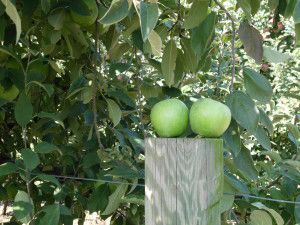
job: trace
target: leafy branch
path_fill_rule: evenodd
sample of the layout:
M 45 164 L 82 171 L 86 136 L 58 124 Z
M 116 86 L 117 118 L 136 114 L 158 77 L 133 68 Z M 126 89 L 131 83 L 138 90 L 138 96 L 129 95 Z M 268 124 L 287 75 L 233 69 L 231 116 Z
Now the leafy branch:
M 236 52 L 235 47 L 236 29 L 235 28 L 235 21 L 231 14 L 228 11 L 218 0 L 214 0 L 217 5 L 222 9 L 230 20 L 231 21 L 232 31 L 231 48 L 231 58 L 232 62 L 231 79 L 231 85 L 230 89 L 232 93 L 234 90 L 235 72 L 235 65 L 236 61 L 235 52 Z

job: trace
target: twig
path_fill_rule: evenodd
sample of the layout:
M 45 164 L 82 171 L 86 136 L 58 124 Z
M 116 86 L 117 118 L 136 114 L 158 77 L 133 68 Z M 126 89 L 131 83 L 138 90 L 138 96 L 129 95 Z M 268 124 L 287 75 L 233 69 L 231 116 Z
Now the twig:
M 143 119 L 143 112 L 142 97 L 142 93 L 141 89 L 142 83 L 142 74 L 140 70 L 140 67 L 138 67 L 137 75 L 137 79 L 138 97 L 138 103 L 137 101 L 138 107 L 137 112 L 139 117 L 140 123 L 140 128 L 143 134 L 144 139 L 146 135 L 146 133 L 144 128 Z M 137 62 L 139 58 L 137 55 L 137 52 L 135 48 L 135 55 Z
M 177 11 L 178 9 L 177 14 L 177 19 L 170 29 L 167 31 L 169 32 L 177 25 L 180 20 L 181 16 L 180 15 L 180 8 L 181 4 L 180 0 L 178 0 L 177 7 Z
M 266 189 L 268 189 L 272 187 L 273 186 L 278 183 L 283 176 L 281 175 L 276 178 L 276 179 L 269 183 L 270 184 L 266 186 Z
M 96 53 L 95 54 L 94 60 L 95 74 L 93 77 L 93 94 L 92 98 L 93 116 L 93 120 L 94 128 L 97 139 L 98 144 L 100 149 L 103 149 L 103 146 L 101 142 L 100 134 L 98 129 L 97 120 L 97 79 L 97 75 L 100 75 L 100 73 L 97 69 L 98 59 L 99 57 L 99 64 L 101 65 L 100 54 L 100 50 L 98 46 L 99 32 L 99 25 L 98 21 L 99 17 L 97 17 L 96 24 L 95 44 Z M 100 69 L 101 71 L 101 67 L 100 66 Z M 99 4 L 98 1 L 97 4 Z
M 26 188 L 28 196 L 31 202 L 31 174 L 29 170 L 27 168 L 25 171 L 25 176 Z M 27 138 L 26 127 L 22 128 L 22 136 L 24 147 L 25 148 L 27 148 Z M 34 210 L 33 208 L 33 212 L 30 215 L 31 220 L 33 220 Z
M 234 90 L 235 72 L 235 65 L 236 61 L 235 54 L 235 40 L 236 36 L 235 23 L 234 19 L 224 6 L 217 0 L 214 0 L 217 5 L 224 11 L 227 16 L 231 21 L 232 27 L 232 32 L 231 49 L 232 64 L 231 79 L 231 84 L 230 91 L 233 92 Z

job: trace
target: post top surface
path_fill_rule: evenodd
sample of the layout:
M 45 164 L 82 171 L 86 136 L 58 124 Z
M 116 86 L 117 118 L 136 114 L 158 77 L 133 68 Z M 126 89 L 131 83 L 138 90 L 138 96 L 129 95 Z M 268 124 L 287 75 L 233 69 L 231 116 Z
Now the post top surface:
M 173 141 L 177 140 L 181 140 L 194 141 L 223 141 L 223 139 L 221 138 L 177 138 L 179 137 L 175 138 L 171 138 L 173 137 L 168 138 L 160 137 L 147 137 L 144 139 L 148 140 L 146 139 L 151 140 L 175 140 Z
M 147 137 L 144 139 L 172 139 L 176 140 L 174 139 L 186 140 L 184 139 L 191 140 L 222 140 L 222 138 L 202 138 L 198 137 L 190 138 L 182 137 L 184 138 L 176 137 L 172 138 L 174 137 L 167 137 L 169 138 L 165 137 Z

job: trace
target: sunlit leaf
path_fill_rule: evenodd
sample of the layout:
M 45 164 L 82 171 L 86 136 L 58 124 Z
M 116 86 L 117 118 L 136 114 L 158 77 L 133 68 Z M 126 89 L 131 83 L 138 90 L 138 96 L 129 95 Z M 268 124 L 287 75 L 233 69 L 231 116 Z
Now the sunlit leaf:
M 140 5 L 140 9 L 141 31 L 143 39 L 145 42 L 151 32 L 154 28 L 158 20 L 159 14 L 158 7 L 157 3 L 147 3 L 143 1 L 142 1 Z
M 21 19 L 17 10 L 15 6 L 11 1 L 12 0 L 1 0 L 3 4 L 6 8 L 5 10 L 7 14 L 14 23 L 16 27 L 16 42 L 17 44 L 19 40 L 21 35 Z
M 184 27 L 187 29 L 191 29 L 197 26 L 204 20 L 207 15 L 209 2 L 208 0 L 194 0 L 192 5 L 184 21 Z
M 162 66 L 162 72 L 165 79 L 165 81 L 168 86 L 172 86 L 174 83 L 174 79 L 175 75 L 174 72 L 176 64 L 177 50 L 176 44 L 174 40 L 170 40 L 167 44 L 165 48 L 164 53 L 162 59 L 161 68 Z
M 199 26 L 195 27 L 192 31 L 191 42 L 192 47 L 197 56 L 201 57 L 206 51 L 212 41 L 215 29 L 215 25 L 217 17 L 216 13 L 212 12 L 202 21 Z
M 110 25 L 118 22 L 125 18 L 128 15 L 129 11 L 130 8 L 132 4 L 132 0 L 113 0 L 110 6 L 110 7 L 105 14 L 100 20 L 100 23 L 107 25 Z
M 265 206 L 265 205 L 260 202 L 256 202 L 251 204 L 253 205 L 259 209 L 262 209 L 268 211 L 272 216 L 276 222 L 277 225 L 284 225 L 284 221 L 280 214 L 278 213 L 274 210 Z
M 124 196 L 128 188 L 128 185 L 126 184 L 120 184 L 116 189 L 109 197 L 108 204 L 104 211 L 100 214 L 103 215 L 109 215 L 115 211 L 119 206 L 121 202 L 122 197 Z
M 14 215 L 18 221 L 22 222 L 27 224 L 31 219 L 30 220 L 30 215 L 33 211 L 34 208 L 32 200 L 28 195 L 26 192 L 19 190 L 16 195 L 14 199 L 13 209 Z
M 268 213 L 266 211 L 262 210 L 254 210 L 250 215 L 251 225 L 272 225 L 272 219 Z
M 249 68 L 245 68 L 244 71 L 243 76 L 244 74 L 244 80 L 246 91 L 252 98 L 258 100 L 262 102 L 267 102 L 271 100 L 272 94 L 273 93 L 271 85 L 268 79 L 267 80 L 264 76 Z
M 273 63 L 283 63 L 289 60 L 291 57 L 290 55 L 286 53 L 282 53 L 269 47 L 265 46 L 263 48 L 264 52 L 264 56 L 268 62 Z
M 243 127 L 251 131 L 255 132 L 258 125 L 259 119 L 259 111 L 252 99 L 246 94 L 240 91 L 236 91 L 229 95 L 226 101 L 226 103 L 229 107 L 231 110 L 232 115 L 235 120 Z
M 256 180 L 258 177 L 258 173 L 254 165 L 254 162 L 251 155 L 249 150 L 246 147 L 242 146 L 241 150 L 237 156 L 235 157 L 233 157 L 235 165 L 236 165 L 238 169 L 247 179 L 252 180 Z
M 109 116 L 113 123 L 115 127 L 116 126 L 119 124 L 120 120 L 121 120 L 122 112 L 119 106 L 114 100 L 110 99 L 106 99 L 108 107 Z
M 21 155 L 24 163 L 25 164 L 25 168 L 29 170 L 30 171 L 34 169 L 39 165 L 40 161 L 39 157 L 38 157 L 37 153 L 34 152 L 30 149 L 26 148 L 21 151 Z

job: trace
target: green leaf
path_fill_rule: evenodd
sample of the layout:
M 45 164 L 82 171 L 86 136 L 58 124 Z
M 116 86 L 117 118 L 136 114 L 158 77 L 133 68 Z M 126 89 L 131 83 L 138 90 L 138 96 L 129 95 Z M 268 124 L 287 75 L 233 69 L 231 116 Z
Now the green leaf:
M 297 2 L 296 4 L 293 13 L 294 11 L 293 16 L 295 24 L 300 23 L 300 1 L 295 1 Z
M 60 214 L 66 216 L 71 216 L 72 214 L 71 210 L 67 207 L 63 205 L 60 205 Z
M 24 149 L 21 151 L 21 155 L 25 165 L 25 168 L 29 170 L 30 171 L 32 171 L 34 169 L 39 165 L 40 161 L 38 156 L 37 153 L 33 152 L 32 150 L 27 148 L 28 149 Z
M 36 146 L 35 144 L 34 150 L 38 153 L 45 154 L 50 153 L 54 151 L 58 151 L 60 149 L 57 146 L 47 142 L 41 142 L 42 143 L 38 143 Z
M 55 28 L 55 30 L 61 30 L 63 28 L 64 22 L 64 21 L 66 14 L 64 10 L 65 9 L 58 9 L 56 10 L 48 16 L 48 20 L 49 24 Z
M 18 171 L 18 167 L 13 163 L 9 162 L 5 163 L 4 163 L 0 165 L 0 177 L 8 175 L 12 173 L 16 173 L 14 172 Z
M 270 119 L 268 115 L 261 109 L 259 109 L 260 115 L 259 122 L 267 129 L 270 134 L 273 134 L 273 130 L 274 130 L 272 121 Z
M 54 205 L 49 205 L 42 209 L 42 210 L 45 214 L 41 219 L 39 222 L 39 225 L 57 225 L 59 224 L 60 214 L 60 208 L 59 204 L 52 204 Z
M 38 177 L 37 178 L 41 180 L 55 184 L 57 187 L 60 187 L 60 183 L 59 182 L 54 176 L 45 174 L 40 174 L 36 176 Z
M 300 23 L 296 24 L 295 25 L 295 32 L 296 36 L 295 45 L 298 46 L 300 45 Z
M 184 20 L 184 28 L 189 29 L 191 29 L 197 26 L 204 20 L 207 15 L 209 2 L 208 0 L 194 0 L 189 12 Z
M 175 75 L 174 72 L 176 64 L 177 50 L 176 44 L 174 40 L 170 40 L 167 44 L 165 48 L 164 53 L 162 59 L 161 68 L 162 66 L 162 71 L 165 81 L 168 86 L 172 86 L 174 83 L 174 79 Z
M 108 106 L 108 108 L 109 116 L 112 121 L 115 127 L 116 126 L 119 124 L 119 123 L 121 119 L 122 113 L 122 112 L 119 106 L 114 100 L 110 99 L 106 99 Z
M 31 199 L 26 192 L 22 191 L 19 190 L 16 195 L 14 200 L 13 209 L 14 215 L 16 219 L 22 223 L 24 223 L 26 224 L 31 220 L 30 215 L 33 211 L 34 208 L 33 203 Z
M 144 206 L 145 204 L 145 197 L 143 195 L 139 195 L 132 194 L 125 196 L 122 199 L 122 203 L 128 203 L 133 204 L 140 205 Z
M 162 41 L 159 35 L 153 30 L 150 34 L 149 33 L 148 39 L 150 46 L 152 54 L 154 54 L 156 56 L 161 56 L 162 52 Z
M 226 103 L 229 107 L 231 110 L 232 115 L 235 120 L 243 127 L 250 131 L 255 132 L 258 125 L 259 119 L 259 111 L 252 99 L 247 95 L 244 93 L 240 91 L 236 91 L 231 94 L 227 97 Z
M 140 4 L 140 17 L 141 29 L 142 37 L 144 42 L 146 41 L 148 37 L 151 32 L 155 27 L 159 17 L 159 14 L 158 7 L 157 3 L 147 3 L 143 1 Z
M 109 215 L 113 213 L 119 206 L 121 202 L 122 198 L 125 194 L 127 190 L 128 186 L 127 184 L 120 184 L 116 189 L 113 194 L 112 193 L 109 197 L 108 205 L 107 206 L 101 215 Z
M 260 202 L 256 202 L 251 204 L 253 205 L 259 209 L 262 209 L 268 211 L 272 216 L 276 222 L 277 225 L 284 225 L 284 221 L 279 213 L 278 213 L 274 210 L 267 207 L 263 204 Z
M 193 73 L 197 71 L 198 62 L 198 58 L 194 52 L 191 45 L 191 40 L 184 38 L 182 38 L 181 41 L 181 45 L 183 52 L 182 63 L 186 72 L 191 72 Z
M 272 88 L 270 82 L 262 75 L 251 69 L 247 68 L 243 69 L 244 80 L 246 91 L 252 98 L 262 102 L 267 102 L 271 100 L 272 94 Z
M 63 127 L 64 129 L 64 124 L 59 114 L 53 113 L 43 112 L 43 111 L 39 113 L 38 112 L 37 117 L 42 118 L 46 118 L 51 119 L 56 123 Z
M 215 12 L 211 12 L 199 26 L 194 28 L 192 31 L 191 41 L 191 45 L 194 51 L 198 57 L 201 57 L 206 51 L 211 43 L 212 40 L 214 35 L 215 27 L 216 19 L 217 21 L 217 16 Z
M 262 155 L 266 155 L 277 163 L 282 161 L 282 159 L 279 153 L 274 151 L 266 151 L 259 153 Z
M 241 7 L 245 14 L 248 20 L 251 20 L 251 9 L 252 11 L 251 5 L 249 0 L 237 0 L 239 6 Z
M 15 111 L 14 109 L 15 117 L 15 118 L 17 122 L 20 126 L 25 127 L 29 123 L 32 118 L 33 112 L 33 108 L 31 104 L 30 100 L 27 96 L 24 90 L 23 92 L 21 92 L 17 101 L 15 105 Z
M 228 185 L 232 188 L 236 190 L 235 193 L 243 193 L 248 194 L 250 193 L 248 188 L 246 184 L 242 182 L 242 180 L 237 179 L 235 176 L 225 173 L 224 180 L 224 189 L 226 192 L 226 186 L 228 186 Z M 231 192 L 233 192 L 232 190 Z
M 60 75 L 64 75 L 65 73 L 64 69 L 60 66 L 57 64 L 57 62 L 50 60 L 49 59 L 49 63 L 53 70 L 54 70 Z
M 271 143 L 266 131 L 265 130 L 265 129 L 259 126 L 258 126 L 254 136 L 255 136 L 255 137 L 260 144 L 261 144 L 263 148 L 269 151 L 271 150 Z
M 291 57 L 290 55 L 286 53 L 282 53 L 278 51 L 273 49 L 270 47 L 264 46 L 263 48 L 264 56 L 268 62 L 273 63 L 283 63 L 289 60 Z
M 95 212 L 104 211 L 107 206 L 109 201 L 108 196 L 109 198 L 109 189 L 108 185 L 104 184 L 95 189 L 89 198 L 87 207 L 90 212 Z
M 250 217 L 251 223 L 251 225 L 272 225 L 272 219 L 268 213 L 263 210 L 255 210 L 251 213 Z
M 143 175 L 137 171 L 133 169 L 127 165 L 122 164 L 122 162 L 120 162 L 118 166 L 115 166 L 112 170 L 108 172 L 108 176 L 109 175 L 126 179 L 132 179 L 139 178 L 139 179 L 143 178 Z
M 297 125 L 291 124 L 287 124 L 288 132 L 289 130 L 288 136 L 290 140 L 294 143 L 297 148 L 300 146 L 300 130 L 299 130 Z
M 291 17 L 292 16 L 293 16 L 295 10 L 297 10 L 296 3 L 299 1 L 297 0 L 288 0 L 285 2 L 287 2 L 284 13 L 284 17 L 287 18 Z
M 276 9 L 279 3 L 279 0 L 268 0 L 268 5 L 272 11 L 273 10 Z
M 37 81 L 30 81 L 27 85 L 29 86 L 34 84 L 42 88 L 47 93 L 50 98 L 54 92 L 54 90 L 53 85 L 49 84 L 43 84 Z
M 17 44 L 20 38 L 21 32 L 21 19 L 15 6 L 10 0 L 1 0 L 3 4 L 6 8 L 6 10 L 5 8 L 6 13 L 14 23 L 16 27 L 16 42 Z
M 251 10 L 251 14 L 254 15 L 257 13 L 260 7 L 260 5 L 261 1 L 259 0 L 250 0 Z
M 232 120 L 230 125 L 228 129 L 226 131 L 223 136 L 226 146 L 231 152 L 234 156 L 237 156 L 241 150 L 241 144 L 240 133 L 239 128 L 235 120 Z
M 233 196 L 235 195 L 223 195 L 220 201 L 220 212 L 222 213 L 231 209 L 233 205 L 235 197 Z
M 297 206 L 296 204 L 295 207 L 294 211 L 295 219 L 296 223 L 299 223 L 300 225 L 300 196 L 299 194 L 295 200 L 295 202 L 298 202 Z
M 42 11 L 46 14 L 50 11 L 51 5 L 51 0 L 41 0 L 41 5 Z
M 19 66 L 20 66 L 20 69 L 21 67 L 23 72 L 24 70 L 24 68 L 20 57 L 14 52 L 8 48 L 4 46 L 0 46 L 0 52 L 2 52 L 11 56 L 17 61 Z
M 257 64 L 259 64 L 262 62 L 263 52 L 263 38 L 259 31 L 248 23 L 249 22 L 242 22 L 237 32 L 238 32 L 240 38 L 244 46 L 244 49 L 247 54 L 254 59 Z
M 82 91 L 81 89 L 81 99 L 83 103 L 83 104 L 87 104 L 92 100 L 93 96 L 93 87 L 91 86 L 87 86 L 89 87 L 85 87 Z
M 100 23 L 107 25 L 110 25 L 118 22 L 125 18 L 128 14 L 131 6 L 132 4 L 132 0 L 113 0 L 110 6 L 110 7 L 103 17 L 100 19 Z
M 233 157 L 234 162 L 239 171 L 249 180 L 257 180 L 258 176 L 258 173 L 254 165 L 254 163 L 251 155 L 249 150 L 244 146 L 242 146 L 240 153 L 235 157 Z

